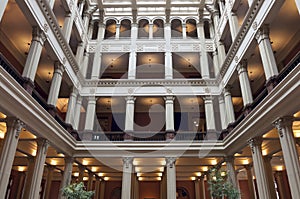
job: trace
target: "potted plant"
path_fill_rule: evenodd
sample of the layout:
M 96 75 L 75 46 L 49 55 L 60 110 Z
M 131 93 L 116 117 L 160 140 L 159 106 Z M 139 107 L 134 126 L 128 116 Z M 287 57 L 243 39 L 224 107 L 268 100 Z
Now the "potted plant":
M 67 198 L 68 199 L 91 199 L 94 193 L 94 191 L 86 191 L 84 186 L 83 182 L 79 182 L 81 183 L 77 183 L 71 184 L 62 189 L 63 193 L 63 196 Z
M 239 191 L 231 182 L 227 180 L 228 173 L 224 172 L 225 171 L 222 172 L 218 169 L 213 168 L 210 172 L 209 176 L 208 185 L 209 183 L 209 188 L 214 199 L 220 199 L 225 197 L 228 199 L 238 199 L 240 195 Z

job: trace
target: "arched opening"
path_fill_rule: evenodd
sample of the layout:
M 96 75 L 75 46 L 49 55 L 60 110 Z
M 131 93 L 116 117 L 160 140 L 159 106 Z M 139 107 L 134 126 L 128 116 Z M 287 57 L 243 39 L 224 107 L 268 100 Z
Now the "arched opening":
M 123 19 L 125 20 L 122 20 L 120 28 L 120 38 L 129 38 L 131 35 L 131 21 L 127 19 Z
M 149 21 L 145 19 L 141 19 L 139 22 L 138 27 L 138 38 L 149 38 Z
M 106 39 L 115 38 L 116 32 L 116 21 L 112 19 L 111 19 L 107 21 L 106 24 L 105 34 L 104 38 Z
M 197 31 L 196 20 L 192 19 L 188 19 L 186 22 L 186 31 L 187 37 L 197 38 L 198 36 Z
M 159 19 L 155 19 L 157 20 L 154 20 L 153 25 L 153 37 L 156 38 L 163 38 L 164 36 L 164 24 L 163 20 Z
M 172 19 L 171 26 L 171 37 L 173 38 L 177 38 L 182 37 L 182 22 L 178 19 L 174 19 L 173 21 Z

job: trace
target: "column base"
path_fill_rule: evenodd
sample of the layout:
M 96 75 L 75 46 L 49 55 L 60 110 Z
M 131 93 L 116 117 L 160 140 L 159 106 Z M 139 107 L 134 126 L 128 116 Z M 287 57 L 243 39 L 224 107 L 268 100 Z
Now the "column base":
M 30 79 L 25 77 L 23 78 L 24 80 L 22 87 L 31 95 L 32 95 L 32 93 L 35 87 L 34 82 Z
M 92 141 L 93 137 L 93 131 L 92 131 L 88 130 L 90 131 L 85 131 L 79 134 L 79 136 L 82 142 L 83 141 Z
M 175 139 L 175 131 L 166 131 L 165 135 L 165 139 L 166 141 L 170 141 L 174 139 Z
M 278 83 L 277 80 L 277 76 L 274 76 L 272 77 L 267 80 L 265 85 L 267 89 L 268 93 L 269 93 L 276 87 Z

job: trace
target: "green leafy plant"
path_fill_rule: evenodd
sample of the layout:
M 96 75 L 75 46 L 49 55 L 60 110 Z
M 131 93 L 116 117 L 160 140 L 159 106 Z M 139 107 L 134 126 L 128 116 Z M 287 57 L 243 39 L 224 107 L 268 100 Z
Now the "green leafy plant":
M 84 186 L 83 182 L 78 183 L 72 184 L 71 184 L 63 188 L 63 196 L 64 196 L 68 199 L 91 199 L 94 193 L 94 191 L 86 191 Z
M 209 188 L 211 192 L 213 198 L 217 199 L 219 198 L 226 197 L 229 199 L 238 199 L 240 195 L 240 194 L 238 189 L 234 187 L 234 185 L 229 181 L 227 179 L 228 174 L 226 172 L 222 172 L 218 169 L 214 169 L 216 168 L 212 169 L 211 170 L 209 176 L 208 185 L 209 183 Z

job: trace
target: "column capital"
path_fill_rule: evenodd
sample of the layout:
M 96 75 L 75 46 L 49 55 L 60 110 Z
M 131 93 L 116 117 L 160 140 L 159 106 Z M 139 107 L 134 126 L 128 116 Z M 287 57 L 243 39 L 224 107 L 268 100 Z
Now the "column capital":
M 256 138 L 252 138 L 248 140 L 248 143 L 250 147 L 253 154 L 255 153 L 255 152 L 254 148 L 257 147 L 261 147 L 262 141 L 263 143 L 263 138 L 261 137 L 254 137 Z
M 129 166 L 133 164 L 133 157 L 125 157 L 121 160 L 123 160 L 123 165 L 126 167 L 124 168 L 129 168 Z
M 58 73 L 62 75 L 63 71 L 64 73 L 65 67 L 62 63 L 58 62 L 60 61 L 55 61 L 54 64 L 54 71 L 55 69 L 54 73 Z
M 261 26 L 258 30 L 256 35 L 255 36 L 256 39 L 259 44 L 262 40 L 266 39 L 269 39 L 269 36 L 270 30 L 268 25 L 265 25 Z
M 126 96 L 125 99 L 127 103 L 132 103 L 133 104 L 135 102 L 136 98 L 135 96 Z
M 165 158 L 166 160 L 166 166 L 170 168 L 173 168 L 175 165 L 176 159 L 178 158 L 174 157 L 167 157 Z
M 87 97 L 88 103 L 92 104 L 96 104 L 96 97 L 94 96 L 89 96 Z
M 6 121 L 7 129 L 10 128 L 16 129 L 15 130 L 15 138 L 18 138 L 21 131 L 24 126 L 25 128 L 25 125 L 21 120 L 14 117 L 8 117 L 4 120 Z
M 42 45 L 44 45 L 45 40 L 46 42 L 47 37 L 44 31 L 39 28 L 40 27 L 34 26 L 32 28 L 32 41 L 36 41 L 40 43 Z
M 292 128 L 293 120 L 294 122 L 294 117 L 290 116 L 284 116 L 286 117 L 282 117 L 277 119 L 273 122 L 273 124 L 277 129 L 280 137 L 282 138 L 284 136 L 284 132 L 281 130 L 286 127 Z
M 231 92 L 232 86 L 228 84 L 228 85 L 225 86 L 223 90 L 225 96 L 225 93 L 229 93 L 231 96 Z
M 225 158 L 224 156 L 224 160 L 227 164 L 227 162 L 233 162 L 234 160 L 234 156 L 226 156 Z
M 74 162 L 74 158 L 70 156 L 67 156 L 64 158 L 65 164 L 72 164 Z
M 47 149 L 49 145 L 50 144 L 48 140 L 44 138 L 38 137 L 36 140 L 38 148 L 40 148 L 41 147 L 45 155 L 47 153 Z
M 240 74 L 244 72 L 247 72 L 247 66 L 248 64 L 247 59 L 244 59 L 242 60 L 238 63 L 237 68 L 238 74 Z
M 214 97 L 209 95 L 204 96 L 202 97 L 204 101 L 204 103 L 211 103 Z
M 167 103 L 173 103 L 173 102 L 175 98 L 174 96 L 165 96 L 164 99 L 166 102 Z

